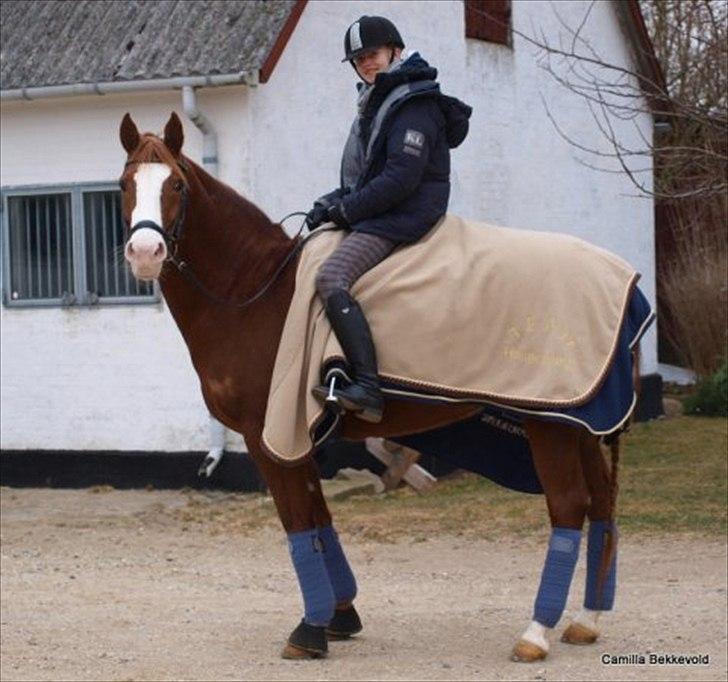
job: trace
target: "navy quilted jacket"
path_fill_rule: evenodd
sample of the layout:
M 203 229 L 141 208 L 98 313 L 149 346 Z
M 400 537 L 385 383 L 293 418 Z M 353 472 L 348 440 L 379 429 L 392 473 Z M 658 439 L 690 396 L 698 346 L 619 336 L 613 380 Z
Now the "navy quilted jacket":
M 347 165 L 347 149 L 342 160 L 341 188 L 322 199 L 334 204 L 353 230 L 380 235 L 399 243 L 413 242 L 422 237 L 446 211 L 450 192 L 450 149 L 459 145 L 466 138 L 471 108 L 457 99 L 443 95 L 435 80 L 438 72 L 415 52 L 395 70 L 377 75 L 375 86 L 361 115 L 357 131 L 360 155 L 352 176 L 350 159 Z

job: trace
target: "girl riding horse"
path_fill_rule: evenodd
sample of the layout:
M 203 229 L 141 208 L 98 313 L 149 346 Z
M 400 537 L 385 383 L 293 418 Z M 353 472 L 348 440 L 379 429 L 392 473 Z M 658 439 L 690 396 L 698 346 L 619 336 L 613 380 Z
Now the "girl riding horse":
M 250 454 L 267 483 L 283 525 L 303 598 L 303 618 L 289 637 L 285 657 L 312 658 L 327 654 L 327 638 L 353 635 L 362 628 L 353 602 L 358 588 L 337 536 L 322 490 L 318 469 L 312 458 L 284 464 L 269 456 L 262 445 L 266 408 L 280 339 L 295 290 L 296 268 L 287 267 L 301 242 L 291 239 L 258 208 L 182 154 L 184 132 L 177 114 L 171 114 L 162 139 L 150 133 L 141 134 L 128 113 L 121 122 L 120 139 L 128 155 L 120 182 L 123 218 L 129 229 L 124 254 L 136 278 L 156 281 L 188 347 L 208 410 L 223 424 L 244 436 Z M 350 260 L 338 251 L 343 275 L 332 276 L 335 286 L 323 289 L 333 326 L 357 372 L 357 388 L 338 392 L 357 412 L 343 415 L 341 436 L 351 440 L 421 433 L 472 417 L 481 410 L 476 403 L 431 404 L 389 400 L 381 422 L 373 423 L 353 417 L 382 415 L 373 345 L 364 318 L 347 290 L 373 257 L 359 253 L 373 236 L 394 245 L 418 239 L 446 209 L 448 194 L 449 148 L 465 138 L 469 108 L 440 94 L 431 70 L 417 54 L 400 61 L 402 40 L 387 20 L 364 17 L 347 30 L 346 45 L 348 58 L 367 46 L 371 53 L 354 66 L 370 88 L 343 157 L 342 188 L 322 199 L 308 217 L 312 227 L 329 218 L 352 228 L 344 243 L 355 245 Z M 586 585 L 582 610 L 564 634 L 564 641 L 583 644 L 597 640 L 597 618 L 613 607 L 616 582 L 617 531 L 615 522 L 620 422 L 610 431 L 611 467 L 607 465 L 596 433 L 570 423 L 552 422 L 536 414 L 522 419 L 534 465 L 545 496 L 552 528 L 530 625 L 516 644 L 512 657 L 524 661 L 542 660 L 549 651 L 548 633 L 561 618 L 578 557 L 584 523 L 588 517 Z M 633 370 L 638 377 L 639 338 L 652 318 L 637 325 L 639 333 L 627 340 Z M 390 27 L 384 44 L 367 26 Z M 327 282 L 328 263 L 318 279 Z M 387 256 L 380 248 L 374 260 Z
M 354 372 L 354 382 L 347 387 L 330 390 L 323 385 L 314 389 L 314 394 L 332 406 L 352 411 L 364 421 L 381 422 L 384 402 L 379 384 L 375 348 L 369 326 L 362 310 L 350 292 L 350 288 L 361 276 L 388 256 L 399 245 L 413 242 L 425 235 L 446 211 L 450 192 L 450 149 L 458 146 L 466 138 L 471 108 L 458 100 L 442 94 L 435 80 L 437 72 L 416 52 L 405 58 L 402 38 L 392 22 L 379 16 L 363 16 L 346 29 L 344 61 L 349 61 L 360 78 L 357 114 L 344 148 L 341 166 L 340 187 L 316 200 L 306 220 L 310 230 L 328 220 L 351 232 L 322 265 L 316 279 L 317 290 L 335 334 Z

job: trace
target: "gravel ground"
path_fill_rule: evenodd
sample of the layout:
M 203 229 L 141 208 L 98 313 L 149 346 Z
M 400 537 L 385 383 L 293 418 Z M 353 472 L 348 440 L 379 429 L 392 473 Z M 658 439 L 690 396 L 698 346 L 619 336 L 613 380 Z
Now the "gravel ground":
M 470 680 L 493 679 L 578 680 L 725 680 L 728 676 L 726 656 L 726 541 L 692 536 L 622 537 L 617 611 L 605 617 L 602 638 L 593 646 L 575 647 L 557 641 L 563 625 L 553 635 L 548 661 L 530 665 L 509 662 L 509 651 L 528 622 L 545 551 L 545 539 L 486 541 L 439 535 L 424 542 L 372 543 L 342 536 L 360 585 L 357 603 L 365 627 L 361 635 L 347 642 L 331 642 L 329 659 L 317 661 L 283 661 L 279 656 L 285 639 L 300 618 L 301 604 L 281 529 L 266 527 L 249 533 L 217 534 L 208 526 L 185 522 L 180 513 L 196 493 L 172 491 L 1 489 L 1 680 Z M 709 655 L 708 665 L 604 665 L 601 656 L 651 653 Z M 566 616 L 577 612 L 583 592 L 584 572 L 580 562 Z

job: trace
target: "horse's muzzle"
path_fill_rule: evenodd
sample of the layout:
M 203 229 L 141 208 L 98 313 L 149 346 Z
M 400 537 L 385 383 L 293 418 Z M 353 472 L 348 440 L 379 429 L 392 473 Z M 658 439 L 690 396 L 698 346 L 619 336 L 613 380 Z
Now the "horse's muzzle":
M 145 226 L 132 231 L 132 235 L 126 243 L 124 254 L 127 261 L 130 265 L 134 276 L 139 279 L 146 280 L 156 279 L 161 271 L 162 265 L 168 254 L 168 250 L 165 241 L 159 231 Z

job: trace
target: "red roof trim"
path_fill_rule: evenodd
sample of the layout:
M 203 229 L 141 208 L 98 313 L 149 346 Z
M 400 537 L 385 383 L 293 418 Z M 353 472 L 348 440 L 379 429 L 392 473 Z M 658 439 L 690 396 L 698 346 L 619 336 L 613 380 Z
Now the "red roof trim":
M 638 0 L 627 0 L 626 3 L 629 17 L 634 29 L 635 46 L 638 62 L 644 71 L 643 75 L 649 82 L 643 81 L 641 84 L 654 108 L 664 110 L 665 106 L 664 97 L 667 89 L 663 71 L 655 52 L 654 46 L 648 32 L 646 24 Z
M 289 16 L 283 26 L 274 44 L 259 71 L 259 80 L 262 84 L 268 81 L 290 37 L 293 32 L 304 9 L 308 0 L 296 0 L 295 4 Z

